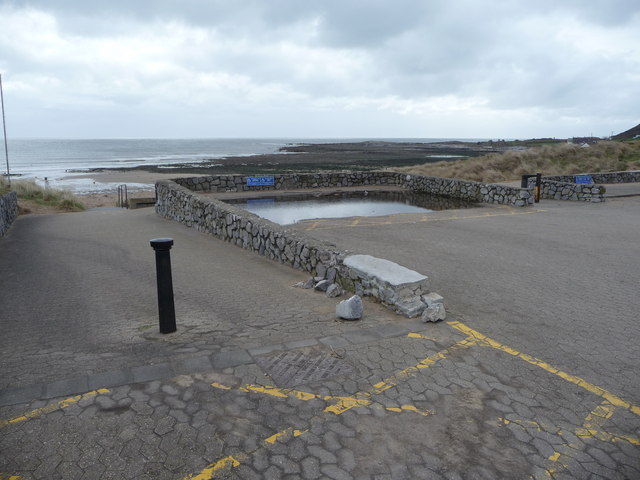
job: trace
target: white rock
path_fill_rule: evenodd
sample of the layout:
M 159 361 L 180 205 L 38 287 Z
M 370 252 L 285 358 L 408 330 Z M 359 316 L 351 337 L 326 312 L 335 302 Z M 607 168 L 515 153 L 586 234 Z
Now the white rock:
M 434 303 L 424 310 L 421 318 L 423 322 L 435 322 L 446 319 L 446 313 L 445 309 L 444 304 L 440 303 Z
M 348 299 L 341 302 L 336 306 L 336 316 L 343 319 L 350 320 L 356 320 L 361 318 L 363 313 L 363 304 L 361 299 L 358 295 L 354 295 Z
M 428 306 L 430 306 L 434 304 L 440 304 L 444 303 L 444 301 L 443 297 L 438 294 L 434 292 L 431 292 L 427 294 L 421 296 L 422 301 Z

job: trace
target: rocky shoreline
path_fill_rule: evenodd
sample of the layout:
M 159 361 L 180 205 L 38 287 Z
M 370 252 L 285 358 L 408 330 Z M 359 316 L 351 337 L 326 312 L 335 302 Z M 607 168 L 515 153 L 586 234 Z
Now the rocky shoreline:
M 392 167 L 399 167 L 450 160 L 456 160 L 510 150 L 528 148 L 524 145 L 516 144 L 521 142 L 480 142 L 476 143 L 455 141 L 435 143 L 421 143 L 373 141 L 364 142 L 313 144 L 292 144 L 281 148 L 279 153 L 240 157 L 230 157 L 206 160 L 197 163 L 191 162 L 170 165 L 144 165 L 127 168 L 105 168 L 86 170 L 81 172 L 132 171 L 140 170 L 157 173 L 196 174 L 258 174 L 296 172 L 314 172 L 338 170 L 374 170 Z

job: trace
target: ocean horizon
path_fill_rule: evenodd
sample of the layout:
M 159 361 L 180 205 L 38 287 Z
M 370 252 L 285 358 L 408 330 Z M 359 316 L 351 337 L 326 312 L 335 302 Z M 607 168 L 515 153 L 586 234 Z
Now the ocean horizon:
M 432 143 L 446 141 L 480 141 L 484 139 L 438 138 L 371 138 L 169 138 L 95 138 L 8 138 L 9 172 L 13 178 L 33 180 L 40 184 L 47 184 L 56 188 L 64 188 L 79 193 L 88 193 L 102 189 L 112 189 L 114 185 L 98 184 L 78 177 L 93 169 L 108 169 L 158 165 L 165 166 L 181 163 L 195 163 L 227 157 L 240 157 L 277 153 L 281 147 L 292 144 L 346 143 L 368 141 L 386 141 Z M 2 154 L 0 174 L 7 174 L 6 160 Z

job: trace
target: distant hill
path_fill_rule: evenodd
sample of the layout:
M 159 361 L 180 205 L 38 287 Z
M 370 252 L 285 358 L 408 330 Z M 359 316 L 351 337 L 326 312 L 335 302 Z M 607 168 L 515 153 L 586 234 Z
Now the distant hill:
M 635 138 L 636 136 L 640 136 L 640 124 L 626 131 L 616 135 L 611 138 L 614 140 L 627 140 Z

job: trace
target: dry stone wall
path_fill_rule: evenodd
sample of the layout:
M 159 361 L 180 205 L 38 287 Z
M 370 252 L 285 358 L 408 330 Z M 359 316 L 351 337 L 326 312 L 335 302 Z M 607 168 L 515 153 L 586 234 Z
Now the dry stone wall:
M 374 297 L 397 312 L 410 317 L 421 314 L 429 305 L 428 281 L 392 284 L 360 269 L 350 267 L 345 261 L 352 253 L 338 249 L 335 245 L 310 238 L 298 231 L 281 226 L 229 204 L 201 194 L 203 193 L 272 190 L 286 190 L 377 185 L 401 187 L 412 191 L 471 201 L 526 206 L 533 202 L 532 190 L 458 180 L 388 172 L 341 172 L 333 173 L 273 175 L 273 185 L 248 186 L 246 175 L 226 175 L 186 178 L 156 182 L 157 201 L 156 210 L 158 214 L 252 251 L 276 261 L 307 272 L 313 276 L 337 283 L 346 290 Z
M 583 174 L 591 176 L 593 183 L 589 184 L 579 184 L 575 183 L 575 175 L 544 176 L 541 180 L 541 198 L 546 199 L 577 201 L 583 201 L 595 203 L 604 202 L 606 198 L 606 188 L 602 184 L 631 183 L 635 183 L 640 182 L 640 171 L 622 171 L 618 172 L 610 172 Z M 528 184 L 531 188 L 535 183 L 535 178 L 529 178 Z
M 525 189 L 501 185 L 478 182 L 383 171 L 375 172 L 346 172 L 303 174 L 283 174 L 273 175 L 275 185 L 265 186 L 247 186 L 247 176 L 237 175 L 227 175 L 196 177 L 175 179 L 175 182 L 195 192 L 239 192 L 246 191 L 306 189 L 336 187 L 352 187 L 374 185 L 385 185 L 401 187 L 418 192 L 477 202 L 502 204 L 523 207 L 533 204 L 533 188 Z
M 0 237 L 4 236 L 17 217 L 17 196 L 16 192 L 10 192 L 0 196 Z
M 594 203 L 604 202 L 606 190 L 604 186 L 592 184 L 582 184 L 554 181 L 543 178 L 541 181 L 541 198 L 546 199 L 577 201 L 584 201 Z
M 636 183 L 640 181 L 640 171 L 622 171 L 618 172 L 607 172 L 599 173 L 581 174 L 584 175 L 590 175 L 596 184 Z M 574 175 L 565 175 L 561 176 L 550 176 L 542 177 L 546 180 L 560 182 L 572 183 L 576 180 Z
M 157 198 L 156 211 L 160 216 L 174 220 L 199 231 L 208 233 L 216 237 L 276 261 L 304 271 L 317 278 L 320 277 L 339 284 L 343 289 L 374 297 L 397 312 L 407 316 L 415 316 L 421 312 L 406 308 L 407 301 L 414 305 L 416 299 L 407 299 L 405 285 L 396 285 L 401 294 L 395 296 L 388 291 L 374 287 L 375 280 L 368 276 L 345 265 L 344 261 L 351 253 L 338 249 L 335 245 L 311 238 L 298 231 L 281 226 L 236 207 L 189 190 L 172 181 L 161 181 L 156 183 Z M 417 301 L 429 291 L 424 288 L 416 289 Z
M 401 184 L 405 188 L 415 191 L 463 199 L 476 202 L 503 204 L 520 207 L 524 207 L 534 203 L 533 186 L 526 189 L 494 184 L 489 184 L 480 182 L 415 175 L 405 175 Z

